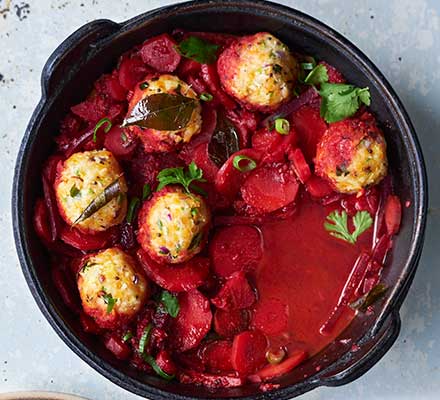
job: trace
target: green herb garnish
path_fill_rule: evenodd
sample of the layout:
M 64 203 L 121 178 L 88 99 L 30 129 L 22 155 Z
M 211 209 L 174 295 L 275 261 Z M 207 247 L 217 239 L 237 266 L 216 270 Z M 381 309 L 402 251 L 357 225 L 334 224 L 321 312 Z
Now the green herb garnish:
M 346 211 L 338 212 L 340 211 L 335 210 L 327 216 L 326 221 L 324 224 L 325 229 L 333 236 L 346 241 L 353 244 L 355 243 L 358 237 L 372 225 L 373 221 L 370 215 L 367 211 L 358 211 L 352 219 L 355 230 L 351 234 L 348 227 L 348 217 Z
M 75 184 L 71 187 L 70 192 L 70 196 L 72 197 L 76 197 L 79 193 L 80 195 L 80 190 L 77 188 Z
M 205 92 L 204 92 L 202 93 L 201 93 L 199 97 L 201 101 L 209 102 L 213 100 L 213 95 L 209 93 Z
M 127 331 L 122 338 L 122 341 L 125 342 L 129 341 L 133 336 L 133 333 L 131 331 Z
M 176 318 L 180 310 L 180 308 L 178 300 L 176 296 L 165 290 L 164 289 L 161 293 L 160 300 L 161 304 L 165 307 L 165 310 L 171 317 Z
M 150 186 L 147 182 L 147 184 L 144 184 L 143 188 L 142 199 L 143 201 L 147 199 L 151 195 L 152 191 Z
M 256 168 L 257 167 L 257 163 L 251 158 L 247 156 L 243 155 L 238 155 L 233 158 L 233 164 L 234 168 L 235 168 L 241 172 L 248 172 Z M 242 162 L 244 161 L 245 163 Z
M 106 305 L 107 303 L 107 308 L 106 313 L 109 314 L 111 313 L 117 301 L 117 299 L 112 297 L 113 296 L 109 293 L 107 293 L 105 288 L 103 287 L 101 291 L 105 293 L 100 297 L 102 297 L 105 303 Z
M 288 120 L 283 118 L 278 118 L 274 120 L 275 125 L 275 129 L 278 133 L 282 135 L 286 135 L 289 134 L 290 128 L 290 124 Z
M 139 84 L 139 88 L 142 90 L 144 90 L 148 88 L 149 87 L 149 83 L 147 82 L 141 82 L 143 83 Z
M 151 355 L 147 354 L 143 354 L 141 355 L 143 359 L 143 360 L 147 362 L 150 365 L 157 375 L 164 379 L 168 381 L 172 380 L 175 376 L 174 375 L 170 375 L 163 371 L 157 364 L 155 360 Z
M 127 213 L 126 219 L 127 223 L 131 224 L 136 214 L 135 214 L 140 203 L 140 201 L 138 197 L 133 197 L 130 202 Z
M 210 64 L 216 61 L 217 55 L 217 50 L 221 47 L 210 42 L 194 36 L 191 36 L 179 43 L 177 48 L 178 52 L 183 56 L 198 62 L 202 64 Z
M 336 122 L 344 119 L 353 116 L 359 108 L 361 104 L 370 105 L 371 101 L 369 89 L 368 87 L 360 88 L 348 84 L 334 83 L 321 83 L 320 90 L 319 92 L 322 98 L 321 107 L 321 116 L 329 123 Z
M 97 133 L 100 128 L 105 124 L 104 131 L 107 134 L 112 127 L 112 124 L 110 120 L 107 118 L 103 118 L 97 123 L 94 129 L 93 138 L 93 142 L 96 142 L 97 138 Z
M 143 355 L 149 340 L 151 333 L 152 328 L 152 324 L 151 323 L 146 326 L 142 335 L 139 341 L 139 343 L 138 352 L 142 355 Z
M 350 304 L 350 308 L 364 312 L 368 309 L 369 305 L 370 306 L 379 300 L 384 296 L 388 289 L 386 285 L 379 283 L 370 290 L 369 292 Z
M 192 183 L 195 181 L 202 182 L 207 182 L 203 177 L 203 171 L 199 168 L 197 166 L 193 160 L 189 165 L 187 171 L 182 167 L 172 168 L 168 168 L 164 169 L 157 175 L 157 179 L 159 183 L 157 190 L 158 191 L 168 185 L 173 184 L 178 184 L 182 185 L 187 193 L 190 193 L 190 188 L 195 191 L 204 194 L 203 190 Z
M 122 126 L 138 126 L 142 128 L 153 129 L 163 131 L 172 131 L 181 129 L 186 127 L 189 123 L 194 110 L 198 104 L 198 100 L 178 94 L 158 93 L 146 97 L 140 100 L 135 106 L 128 117 L 124 121 Z
M 328 73 L 327 69 L 324 65 L 320 64 L 318 64 L 312 69 L 304 79 L 304 83 L 311 85 L 319 85 L 323 83 L 328 82 Z

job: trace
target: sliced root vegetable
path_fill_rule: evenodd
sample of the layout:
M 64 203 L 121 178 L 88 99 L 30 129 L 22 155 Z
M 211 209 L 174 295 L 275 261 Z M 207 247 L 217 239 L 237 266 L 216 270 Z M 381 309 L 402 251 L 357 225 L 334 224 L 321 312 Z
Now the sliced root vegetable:
M 342 291 L 338 302 L 329 318 L 326 320 L 320 328 L 320 334 L 326 335 L 331 333 L 342 314 L 346 306 L 352 301 L 356 291 L 361 285 L 367 269 L 370 257 L 366 252 L 362 252 L 356 260 L 349 277 Z
M 183 352 L 191 349 L 197 347 L 209 331 L 211 326 L 212 317 L 209 302 L 199 291 L 195 289 L 189 292 L 183 292 L 179 293 L 178 298 L 180 309 L 176 318 L 174 319 L 170 329 L 173 333 L 171 337 L 171 345 L 177 352 Z
M 249 173 L 246 169 L 247 165 L 244 163 L 249 159 L 258 164 L 261 157 L 261 153 L 253 149 L 244 149 L 233 154 L 223 165 L 218 172 L 215 179 L 215 186 L 217 191 L 221 194 L 231 199 L 234 199 L 238 193 L 241 185 L 243 181 Z M 234 166 L 234 161 L 235 157 L 243 158 L 242 162 L 243 164 L 243 171 L 241 171 Z
M 292 162 L 294 170 L 298 178 L 303 184 L 307 182 L 311 176 L 310 166 L 308 165 L 302 152 L 300 149 L 296 149 L 290 151 L 288 155 L 290 161 Z
M 401 221 L 402 214 L 401 207 L 401 203 L 398 197 L 394 195 L 389 195 L 385 205 L 385 222 L 388 234 L 391 236 L 397 234 L 399 230 Z
M 52 270 L 52 277 L 55 287 L 56 287 L 61 298 L 67 307 L 73 312 L 77 314 L 79 313 L 81 308 L 80 303 L 79 294 L 77 293 L 75 294 L 76 287 L 73 287 L 66 275 L 65 271 L 59 267 L 55 266 Z
M 96 250 L 101 249 L 107 246 L 110 242 L 112 238 L 113 231 L 111 229 L 106 231 L 93 234 L 86 234 L 82 232 L 75 228 L 65 225 L 61 229 L 60 236 L 62 241 L 71 246 L 80 250 L 87 251 L 92 250 Z
M 174 362 L 171 357 L 170 353 L 166 350 L 161 350 L 156 357 L 156 363 L 162 371 L 169 375 L 173 375 L 177 372 L 177 368 Z
M 232 347 L 232 365 L 237 372 L 241 375 L 248 375 L 253 373 L 263 366 L 267 362 L 265 356 L 267 348 L 267 340 L 264 334 L 257 330 L 253 331 L 245 331 L 235 336 Z
M 215 64 L 202 64 L 201 69 L 201 75 L 207 86 L 210 92 L 214 97 L 217 100 L 223 105 L 225 109 L 230 110 L 236 108 L 236 104 L 222 89 L 220 85 L 217 69 Z
M 297 350 L 284 361 L 276 365 L 269 365 L 260 370 L 256 373 L 252 375 L 248 378 L 251 382 L 258 383 L 262 381 L 270 380 L 288 373 L 290 372 L 300 364 L 307 358 L 307 353 L 301 350 Z
M 264 153 L 271 153 L 280 145 L 283 140 L 283 136 L 278 133 L 274 130 L 270 130 L 266 127 L 255 132 L 252 136 L 252 148 L 253 148 Z
M 372 260 L 379 264 L 383 264 L 388 251 L 392 246 L 392 242 L 390 237 L 389 236 L 385 234 L 379 238 L 372 250 L 371 259 Z
M 123 342 L 123 340 L 115 333 L 107 335 L 104 339 L 104 344 L 107 349 L 112 352 L 115 357 L 120 360 L 126 360 L 130 357 L 131 353 L 131 349 L 129 345 Z
M 249 272 L 255 270 L 262 256 L 262 245 L 261 236 L 257 229 L 251 226 L 237 225 L 219 229 L 215 234 L 210 242 L 209 250 L 212 263 L 212 267 L 215 274 L 221 277 L 229 277 L 235 272 L 242 271 Z
M 52 241 L 52 234 L 51 229 L 49 225 L 49 217 L 47 208 L 43 199 L 39 198 L 36 202 L 34 210 L 33 222 L 34 228 L 37 234 L 44 243 L 48 243 Z
M 159 264 L 153 260 L 140 248 L 137 252 L 137 256 L 147 276 L 158 285 L 167 290 L 174 292 L 178 292 L 189 291 L 198 287 L 205 282 L 209 274 L 209 259 L 204 257 L 197 256 L 184 263 L 173 266 Z
M 236 309 L 242 309 L 250 307 L 255 301 L 255 294 L 250 285 L 243 272 L 237 272 L 229 277 L 216 296 L 210 301 L 218 308 L 227 310 Z
M 334 193 L 334 192 L 332 188 L 328 182 L 321 178 L 315 175 L 312 175 L 307 181 L 305 187 L 306 185 L 306 189 L 311 196 L 317 198 L 322 198 L 330 195 Z
M 129 131 L 122 128 L 116 125 L 112 127 L 110 131 L 105 135 L 104 143 L 104 147 L 111 152 L 118 158 L 126 159 L 130 157 L 133 153 L 136 147 L 137 143 L 137 138 L 130 135 Z
M 177 52 L 176 48 L 177 44 L 171 36 L 165 33 L 148 40 L 144 42 L 140 51 L 143 62 L 160 72 L 172 72 L 176 69 L 180 62 L 181 58 L 180 54 Z
M 297 133 L 299 145 L 302 150 L 307 161 L 312 162 L 316 154 L 317 145 L 327 128 L 327 125 L 320 115 L 319 109 L 308 106 L 304 106 L 292 114 L 291 118 L 291 122 Z
M 81 310 L 80 317 L 80 321 L 81 325 L 85 332 L 92 334 L 96 334 L 97 335 L 102 333 L 103 329 L 98 326 L 94 319 L 89 316 L 82 311 Z
M 266 299 L 260 299 L 256 305 L 253 314 L 251 325 L 255 328 L 260 330 L 264 333 L 269 336 L 280 334 L 287 331 L 289 316 L 289 305 L 277 298 L 268 298 Z
M 298 192 L 299 184 L 294 175 L 293 171 L 290 170 L 287 165 L 266 165 L 251 172 L 244 182 L 241 187 L 241 192 L 243 199 L 247 204 L 263 213 L 272 212 L 286 206 L 294 201 Z
M 119 82 L 124 89 L 129 90 L 133 90 L 136 84 L 142 79 L 149 73 L 154 72 L 145 65 L 141 58 L 139 57 L 126 58 L 120 63 L 118 74 Z
M 241 386 L 245 383 L 245 379 L 234 374 L 211 374 L 189 370 L 181 371 L 178 374 L 178 378 L 181 383 L 188 384 L 202 385 L 208 388 L 220 388 L 237 387 Z
M 192 76 L 197 76 L 200 70 L 201 64 L 196 61 L 190 59 L 184 58 L 183 58 L 178 66 L 177 75 L 186 78 Z
M 223 337 L 229 338 L 234 336 L 237 334 L 247 330 L 249 323 L 249 312 L 246 310 L 225 310 L 217 309 L 214 314 L 214 329 L 216 333 Z
M 53 190 L 52 186 L 44 174 L 42 179 L 43 183 L 43 188 L 45 201 L 47 208 L 50 228 L 51 230 L 51 241 L 53 242 L 57 239 L 60 234 L 60 229 L 61 223 L 56 201 L 55 194 Z
M 232 351 L 232 342 L 227 340 L 216 340 L 206 344 L 201 351 L 203 362 L 209 372 L 217 373 L 222 372 L 229 372 L 233 370 L 231 359 Z

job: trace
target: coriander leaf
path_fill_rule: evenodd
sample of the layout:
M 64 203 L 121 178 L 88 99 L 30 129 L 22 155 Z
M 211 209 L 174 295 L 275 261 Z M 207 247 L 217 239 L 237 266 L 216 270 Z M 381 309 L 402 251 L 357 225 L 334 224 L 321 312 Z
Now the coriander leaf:
M 337 210 L 329 214 L 326 219 L 330 222 L 325 222 L 324 225 L 325 229 L 330 232 L 331 235 L 338 238 L 346 241 L 350 243 L 354 243 L 353 238 L 352 238 L 348 229 L 347 213 L 343 210 L 340 214 Z
M 347 213 L 344 211 L 340 212 L 336 210 L 328 215 L 324 224 L 324 228 L 333 236 L 346 241 L 352 244 L 354 244 L 359 236 L 364 232 L 372 225 L 373 221 L 370 215 L 367 211 L 358 211 L 352 219 L 353 224 L 355 229 L 351 234 L 348 227 L 348 220 Z
M 177 297 L 165 290 L 163 290 L 161 294 L 160 301 L 163 305 L 165 308 L 167 312 L 171 317 L 176 318 L 180 310 L 180 306 Z
M 356 241 L 359 236 L 365 231 L 373 224 L 373 220 L 369 213 L 366 211 L 361 211 L 356 213 L 356 214 L 353 218 L 353 222 L 355 229 L 353 233 L 352 234 L 353 240 Z
M 177 48 L 178 52 L 183 56 L 198 62 L 202 64 L 210 64 L 216 61 L 216 53 L 220 46 L 214 44 L 210 42 L 194 36 L 190 36 L 179 44 Z
M 184 128 L 189 124 L 194 110 L 197 106 L 198 100 L 178 94 L 160 93 L 156 93 L 142 98 L 136 105 L 124 121 L 122 126 L 138 126 L 142 128 L 153 129 L 163 131 L 172 131 Z
M 157 175 L 157 179 L 159 183 L 157 190 L 158 191 L 168 185 L 173 184 L 178 184 L 182 185 L 187 193 L 190 193 L 190 185 L 192 190 L 200 193 L 204 194 L 203 190 L 192 184 L 194 181 L 203 182 L 207 182 L 203 177 L 203 171 L 192 161 L 188 167 L 188 171 L 185 171 L 183 167 L 172 168 L 168 168 L 164 169 Z
M 387 285 L 380 283 L 375 286 L 366 294 L 361 297 L 350 304 L 350 307 L 355 310 L 358 310 L 362 312 L 366 312 L 367 308 L 379 300 L 384 296 L 388 289 Z
M 370 93 L 368 88 L 361 89 L 349 84 L 331 83 L 321 83 L 320 90 L 319 92 L 322 98 L 321 107 L 321 116 L 329 123 L 336 122 L 352 116 L 356 113 L 362 103 L 369 105 L 370 103 Z
M 101 297 L 102 297 L 105 304 L 107 304 L 107 308 L 106 313 L 109 314 L 111 313 L 117 301 L 117 299 L 112 297 L 113 296 L 109 293 L 106 293 L 106 292 L 105 288 L 101 288 L 104 293 Z
M 150 186 L 147 182 L 143 187 L 142 200 L 145 200 L 151 196 L 152 191 Z
M 311 85 L 319 85 L 328 82 L 328 73 L 327 69 L 324 65 L 320 64 L 318 64 L 310 71 L 304 80 L 304 83 Z

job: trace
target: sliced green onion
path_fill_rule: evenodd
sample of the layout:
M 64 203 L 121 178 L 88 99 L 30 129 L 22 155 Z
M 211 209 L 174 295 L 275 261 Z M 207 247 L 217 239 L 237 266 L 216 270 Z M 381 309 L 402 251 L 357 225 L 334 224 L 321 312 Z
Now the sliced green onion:
M 139 87 L 141 90 L 144 90 L 148 88 L 149 87 L 149 83 L 148 82 L 144 82 L 140 84 Z
M 286 354 L 285 350 L 281 348 L 277 349 L 279 350 L 268 350 L 266 353 L 266 357 L 267 361 L 271 364 L 278 364 L 285 358 Z
M 170 375 L 163 371 L 157 364 L 155 360 L 151 355 L 147 354 L 142 354 L 142 358 L 151 366 L 157 375 L 164 379 L 169 381 L 170 380 L 174 379 L 175 375 Z
M 315 66 L 316 65 L 312 63 L 308 63 L 308 62 L 306 63 L 301 63 L 301 68 L 304 70 L 312 70 Z
M 151 188 L 149 184 L 145 184 L 143 187 L 143 189 L 142 200 L 146 200 L 151 194 L 152 192 Z
M 238 155 L 234 157 L 233 162 L 233 166 L 238 170 L 241 172 L 248 172 L 256 168 L 257 167 L 257 163 L 251 158 L 247 156 L 243 155 Z M 246 161 L 245 165 L 240 165 L 241 161 Z
M 70 192 L 70 196 L 72 197 L 76 197 L 80 192 L 80 191 L 76 186 L 75 184 L 71 187 Z
M 117 301 L 117 299 L 112 297 L 112 294 L 108 293 L 105 293 L 106 292 L 104 288 L 103 287 L 102 291 L 106 294 L 102 295 L 105 305 L 106 303 L 107 305 L 106 313 L 109 314 L 111 313 Z
M 140 203 L 140 201 L 138 197 L 135 197 L 131 199 L 128 209 L 127 214 L 126 221 L 131 224 L 135 216 L 135 214 L 136 210 Z
M 96 142 L 97 138 L 97 133 L 100 128 L 105 124 L 106 124 L 106 127 L 104 127 L 104 132 L 107 134 L 112 127 L 112 124 L 110 120 L 107 118 L 103 118 L 97 123 L 94 129 L 93 140 L 93 142 Z
M 283 135 L 287 135 L 289 133 L 290 129 L 290 125 L 289 121 L 283 118 L 278 118 L 274 121 L 275 123 L 275 130 L 279 133 Z
M 204 92 L 200 94 L 200 100 L 204 101 L 209 102 L 213 100 L 213 95 L 209 93 L 205 92 Z
M 146 326 L 142 335 L 139 341 L 139 343 L 138 352 L 142 355 L 144 355 L 144 353 L 146 346 L 148 343 L 152 328 L 152 324 L 151 323 Z
M 127 331 L 122 338 L 122 341 L 125 342 L 129 341 L 133 336 L 133 335 L 131 331 Z

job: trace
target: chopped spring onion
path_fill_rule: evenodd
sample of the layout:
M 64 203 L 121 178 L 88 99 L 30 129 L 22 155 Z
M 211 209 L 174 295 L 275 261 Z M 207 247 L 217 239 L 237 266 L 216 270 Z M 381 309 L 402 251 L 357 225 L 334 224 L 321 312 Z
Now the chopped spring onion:
M 316 66 L 312 63 L 308 63 L 309 62 L 305 63 L 301 63 L 301 68 L 304 70 L 311 70 Z
M 128 209 L 126 218 L 127 222 L 131 224 L 135 216 L 136 211 L 140 203 L 140 201 L 138 197 L 135 197 L 131 199 Z
M 208 102 L 212 101 L 213 97 L 213 95 L 209 93 L 205 92 L 203 92 L 200 96 L 200 100 Z
M 80 191 L 76 186 L 75 184 L 71 187 L 70 192 L 70 196 L 72 197 L 76 197 L 80 192 Z
M 142 355 L 144 355 L 144 352 L 149 340 L 152 328 L 152 324 L 151 323 L 146 326 L 142 335 L 139 341 L 139 343 L 138 352 Z
M 129 341 L 133 336 L 133 335 L 131 331 L 127 331 L 122 338 L 122 341 L 125 342 Z
M 106 293 L 105 288 L 101 288 L 104 293 L 102 296 L 103 299 L 105 304 L 107 304 L 107 306 L 106 313 L 109 314 L 111 313 L 117 301 L 117 299 L 115 298 L 113 298 L 111 293 Z
M 148 82 L 144 82 L 140 84 L 139 87 L 141 90 L 144 90 L 148 88 L 149 87 L 149 83 Z
M 288 120 L 283 118 L 278 118 L 274 120 L 275 124 L 275 129 L 278 133 L 282 135 L 286 135 L 289 133 L 290 129 L 290 124 Z
M 107 118 L 103 118 L 97 123 L 94 129 L 93 138 L 93 142 L 96 142 L 97 138 L 97 133 L 100 128 L 105 124 L 107 125 L 104 128 L 104 132 L 107 134 L 112 127 L 112 124 L 110 120 Z
M 286 354 L 285 350 L 282 348 L 277 349 L 279 350 L 268 350 L 266 353 L 266 357 L 267 361 L 271 364 L 278 364 L 285 358 Z
M 241 172 L 248 172 L 256 168 L 257 167 L 257 163 L 251 158 L 244 155 L 236 155 L 233 160 L 233 164 L 234 168 L 235 168 Z M 240 165 L 240 164 L 244 164 L 245 165 Z M 243 163 L 241 162 L 244 161 Z
M 142 200 L 146 200 L 151 195 L 152 191 L 150 186 L 148 183 L 144 185 L 143 188 Z

